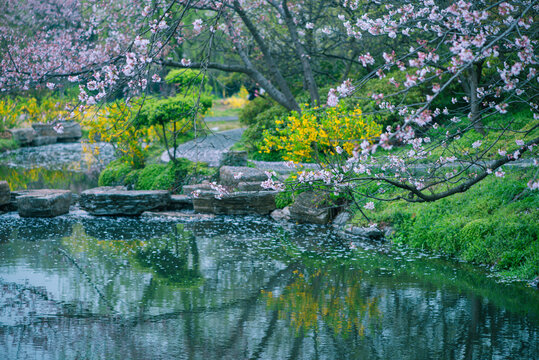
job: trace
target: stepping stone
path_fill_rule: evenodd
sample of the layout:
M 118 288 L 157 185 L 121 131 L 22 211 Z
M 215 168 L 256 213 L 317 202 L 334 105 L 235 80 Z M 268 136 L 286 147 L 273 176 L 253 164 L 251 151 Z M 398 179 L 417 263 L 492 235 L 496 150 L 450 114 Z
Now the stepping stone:
M 242 182 L 246 183 L 255 182 L 262 182 L 267 180 L 268 178 L 264 171 L 256 168 L 247 167 L 229 166 L 224 166 L 220 168 L 220 183 L 226 186 L 237 187 L 238 184 Z
M 36 137 L 37 136 L 36 131 L 32 128 L 20 128 L 16 129 L 13 129 L 9 130 L 12 134 L 14 139 L 22 146 L 27 146 L 31 144 Z
M 67 190 L 45 189 L 38 190 L 30 190 L 16 198 L 17 202 L 18 213 L 22 217 L 53 217 L 65 214 L 69 212 L 69 208 L 71 204 L 71 191 Z
M 81 193 L 79 200 L 80 207 L 93 215 L 113 216 L 118 215 L 138 216 L 144 212 L 160 208 L 165 208 L 171 203 L 171 197 L 169 191 L 159 190 L 135 191 L 112 187 L 100 187 L 87 190 Z
M 171 200 L 166 209 L 169 210 L 176 210 L 193 209 L 193 201 L 190 195 L 171 195 Z
M 5 181 L 0 181 L 0 206 L 5 205 L 10 203 L 11 199 L 11 194 L 9 184 Z
M 207 214 L 191 213 L 175 211 L 171 211 L 155 212 L 148 211 L 141 214 L 142 217 L 149 218 L 159 217 L 172 218 L 188 221 L 199 221 L 210 220 L 215 218 L 215 214 Z
M 199 195 L 193 198 L 193 203 L 195 212 L 207 213 L 225 215 L 267 215 L 275 209 L 275 201 L 276 191 L 253 191 L 235 192 L 224 196 L 220 199 L 216 198 L 217 192 L 213 191 L 200 191 Z

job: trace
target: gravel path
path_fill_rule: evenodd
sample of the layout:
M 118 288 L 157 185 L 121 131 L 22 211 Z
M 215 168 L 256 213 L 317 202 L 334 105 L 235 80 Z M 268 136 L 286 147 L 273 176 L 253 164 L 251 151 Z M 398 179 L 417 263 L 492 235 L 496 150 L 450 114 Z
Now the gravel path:
M 185 143 L 180 145 L 176 149 L 176 157 L 181 157 L 186 158 L 192 161 L 197 161 L 206 162 L 211 166 L 218 166 L 221 156 L 225 152 L 237 142 L 241 139 L 241 136 L 245 128 L 240 128 L 231 130 L 210 134 Z M 171 160 L 168 153 L 166 150 L 161 156 L 161 161 L 167 163 Z M 171 154 L 174 149 L 170 149 Z

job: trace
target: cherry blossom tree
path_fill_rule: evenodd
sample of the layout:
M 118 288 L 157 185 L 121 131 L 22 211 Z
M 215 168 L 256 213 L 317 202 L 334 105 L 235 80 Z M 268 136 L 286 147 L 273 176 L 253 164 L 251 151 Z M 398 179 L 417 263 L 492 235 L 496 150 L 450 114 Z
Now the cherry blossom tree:
M 375 145 L 360 140 L 352 158 L 337 156 L 328 160 L 321 171 L 300 173 L 299 183 L 323 186 L 336 193 L 353 191 L 367 198 L 382 200 L 404 199 L 413 202 L 425 202 L 434 201 L 466 190 L 488 176 L 504 177 L 503 166 L 530 153 L 535 167 L 539 134 L 537 34 L 538 28 L 534 24 L 539 8 L 537 1 L 460 1 L 451 3 L 427 0 L 402 2 L 398 5 L 379 5 L 375 15 L 358 11 L 363 2 L 347 1 L 345 6 L 354 11 L 351 16 L 339 15 L 339 19 L 349 35 L 359 41 L 376 38 L 380 41 L 399 41 L 410 44 L 409 48 L 388 48 L 380 54 L 366 51 L 357 58 L 370 74 L 358 80 L 348 79 L 339 86 L 329 91 L 327 105 L 335 107 L 342 98 L 370 99 L 377 104 L 372 114 L 392 114 L 399 120 L 395 126 L 388 126 Z M 517 128 L 510 111 L 518 106 L 526 106 L 529 110 L 529 121 L 525 127 Z M 366 93 L 364 87 L 374 79 L 387 82 L 393 90 L 383 93 Z M 384 196 L 387 187 L 395 187 L 405 190 L 397 195 Z M 505 138 L 515 138 L 514 143 L 503 148 L 499 145 Z M 535 177 L 529 180 L 528 187 L 532 190 L 537 188 L 537 171 Z M 411 101 L 406 97 L 417 89 L 422 96 Z M 504 115 L 504 123 L 495 122 L 492 126 L 489 118 Z M 442 134 L 434 142 L 429 135 L 435 130 Z M 463 145 L 478 133 L 480 137 L 469 146 Z M 373 191 L 365 191 L 371 182 L 380 185 Z M 341 153 L 339 140 L 335 139 L 336 154 Z M 280 186 L 270 178 L 266 187 Z M 369 201 L 365 208 L 372 209 L 375 203 Z M 440 154 L 434 160 L 433 154 Z
M 39 86 L 53 89 L 64 85 L 66 80 L 79 83 L 79 102 L 89 105 L 120 96 L 127 98 L 147 92 L 149 83 L 160 82 L 159 67 L 198 68 L 204 78 L 208 69 L 245 74 L 286 109 L 300 111 L 296 84 L 301 84 L 312 104 L 322 104 L 320 87 L 331 79 L 342 84 L 328 91 L 326 106 L 335 106 L 342 98 L 373 101 L 377 107 L 367 115 L 389 114 L 398 121 L 383 133 L 374 145 L 359 139 L 353 157 L 347 158 L 337 150 L 342 144 L 335 138 L 336 156 L 325 163 L 322 171 L 300 174 L 299 182 L 322 184 L 333 192 L 356 191 L 369 198 L 391 200 L 382 194 L 385 185 L 405 189 L 407 201 L 432 201 L 466 190 L 487 176 L 504 176 L 503 166 L 529 153 L 536 154 L 538 121 L 537 96 L 537 28 L 534 24 L 539 4 L 534 0 L 454 2 L 426 0 L 395 1 L 390 4 L 365 0 L 222 0 L 103 0 L 26 0 L 22 1 L 6 0 L 1 6 L 0 21 L 0 90 L 6 92 Z M 527 105 L 531 113 L 528 127 L 517 129 L 509 113 L 518 105 Z M 386 82 L 391 90 L 374 92 L 365 90 L 373 80 Z M 375 193 L 365 193 L 361 184 L 380 183 L 382 187 Z M 505 124 L 493 126 L 490 119 L 501 114 L 507 115 Z M 514 145 L 500 149 L 498 143 L 514 135 Z M 462 145 L 470 134 L 480 134 L 469 147 Z M 443 134 L 434 140 L 429 135 L 434 129 Z M 530 180 L 530 188 L 537 188 L 535 178 Z M 328 63 L 339 69 L 335 72 L 328 70 Z M 268 180 L 268 186 L 280 186 Z M 355 73 L 367 73 L 359 78 Z M 441 154 L 434 161 L 433 154 Z M 419 96 L 410 96 L 415 90 Z

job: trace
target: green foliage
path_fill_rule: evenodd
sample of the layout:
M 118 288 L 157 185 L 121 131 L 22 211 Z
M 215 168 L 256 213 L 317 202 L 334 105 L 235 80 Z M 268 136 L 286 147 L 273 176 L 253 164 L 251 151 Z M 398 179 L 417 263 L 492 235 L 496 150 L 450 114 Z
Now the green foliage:
M 277 210 L 278 209 L 282 209 L 292 204 L 294 201 L 293 193 L 289 191 L 284 191 L 278 193 L 275 198 L 275 202 Z
M 207 96 L 201 96 L 197 110 L 197 97 L 177 95 L 177 96 L 162 99 L 152 98 L 147 98 L 137 118 L 137 123 L 146 126 L 160 125 L 162 126 L 175 121 L 190 120 L 196 113 L 203 114 L 212 107 L 212 99 Z
M 534 174 L 532 170 L 507 171 L 505 180 L 491 176 L 462 194 L 457 194 L 433 203 L 408 203 L 404 201 L 388 204 L 382 203 L 376 204 L 376 210 L 368 214 L 376 223 L 389 224 L 395 229 L 393 240 L 413 247 L 432 250 L 454 256 L 466 261 L 488 265 L 505 275 L 531 279 L 539 275 L 539 193 L 528 189 L 523 180 Z M 358 215 L 355 221 L 361 221 Z
M 242 123 L 248 126 L 243 135 L 242 139 L 246 148 L 252 155 L 253 159 L 259 160 L 276 161 L 281 161 L 283 153 L 275 151 L 268 153 L 259 153 L 259 146 L 263 144 L 264 138 L 263 134 L 265 130 L 274 131 L 276 126 L 275 120 L 286 115 L 289 112 L 284 108 L 271 100 L 259 97 L 250 102 L 242 109 L 239 118 Z
M 114 186 L 123 185 L 124 181 L 126 177 L 132 170 L 131 166 L 127 163 L 125 158 L 121 158 L 111 162 L 100 174 L 98 182 L 99 186 Z
M 6 151 L 15 149 L 19 147 L 19 144 L 13 139 L 1 139 L 0 137 L 0 153 Z

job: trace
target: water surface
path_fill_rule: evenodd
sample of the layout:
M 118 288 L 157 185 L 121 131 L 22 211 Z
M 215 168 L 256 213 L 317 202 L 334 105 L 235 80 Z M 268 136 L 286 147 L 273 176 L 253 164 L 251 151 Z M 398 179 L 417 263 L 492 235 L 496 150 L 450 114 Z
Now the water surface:
M 183 223 L 171 220 L 123 218 L 97 218 L 75 211 L 69 215 L 51 219 L 22 219 L 13 213 L 0 216 L 0 358 L 13 359 L 385 359 L 535 359 L 539 353 L 539 297 L 537 292 L 521 284 L 501 284 L 480 269 L 404 249 L 400 250 L 369 243 L 360 243 L 339 235 L 330 228 L 315 226 L 283 226 L 262 218 L 218 218 L 212 221 Z

